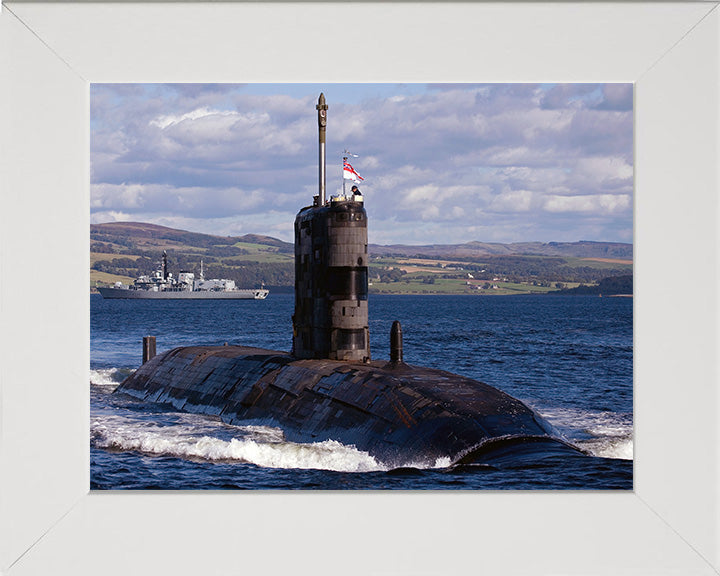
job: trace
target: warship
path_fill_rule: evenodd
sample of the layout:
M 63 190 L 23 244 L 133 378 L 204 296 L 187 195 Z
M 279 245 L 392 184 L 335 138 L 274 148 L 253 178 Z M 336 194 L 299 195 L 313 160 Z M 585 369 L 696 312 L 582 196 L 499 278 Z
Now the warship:
M 259 289 L 243 289 L 237 288 L 233 280 L 225 279 L 204 279 L 202 260 L 199 278 L 195 278 L 194 272 L 180 272 L 176 280 L 168 270 L 167 252 L 163 251 L 162 261 L 155 272 L 151 275 L 142 275 L 136 279 L 132 285 L 127 285 L 117 282 L 111 287 L 96 287 L 104 299 L 257 299 L 265 299 L 270 292 L 263 287 Z
M 212 415 L 230 424 L 278 426 L 290 442 L 312 442 L 334 440 L 367 452 L 383 465 L 393 468 L 413 466 L 491 465 L 508 460 L 587 456 L 556 434 L 550 424 L 522 402 L 487 384 L 445 371 L 408 365 L 403 360 L 402 326 L 396 320 L 391 328 L 389 361 L 371 359 L 369 341 L 367 219 L 363 195 L 356 193 L 326 198 L 325 146 L 328 106 L 322 93 L 317 104 L 319 136 L 319 190 L 311 205 L 300 209 L 295 221 L 295 304 L 291 353 L 241 346 L 194 346 L 174 348 L 156 355 L 154 337 L 144 339 L 143 364 L 116 389 L 115 394 L 127 394 L 144 401 L 167 404 L 181 411 Z

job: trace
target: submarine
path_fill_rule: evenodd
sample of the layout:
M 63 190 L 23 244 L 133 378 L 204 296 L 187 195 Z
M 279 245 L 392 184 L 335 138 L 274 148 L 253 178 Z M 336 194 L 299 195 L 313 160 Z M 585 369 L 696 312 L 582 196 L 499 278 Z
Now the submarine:
M 299 210 L 294 223 L 295 259 L 295 301 L 291 352 L 232 345 L 178 347 L 156 355 L 154 338 L 146 339 L 142 365 L 117 387 L 115 394 L 126 394 L 143 401 L 169 405 L 180 411 L 212 415 L 229 424 L 274 426 L 283 430 L 286 440 L 303 443 L 334 440 L 366 452 L 387 468 L 490 464 L 509 459 L 535 460 L 555 456 L 586 456 L 555 433 L 551 425 L 521 401 L 490 385 L 446 371 L 409 365 L 403 361 L 402 326 L 395 320 L 390 333 L 390 361 L 371 359 L 369 340 L 367 215 L 361 193 L 326 198 L 325 148 L 328 106 L 322 93 L 317 103 L 319 143 L 319 188 L 312 204 Z

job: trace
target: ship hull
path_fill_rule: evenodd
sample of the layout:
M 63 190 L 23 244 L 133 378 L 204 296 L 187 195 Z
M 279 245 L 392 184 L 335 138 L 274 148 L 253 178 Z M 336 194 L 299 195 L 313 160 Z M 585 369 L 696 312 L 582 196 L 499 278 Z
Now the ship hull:
M 179 410 L 217 416 L 227 423 L 279 426 L 289 441 L 300 442 L 338 441 L 365 451 L 388 467 L 448 465 L 452 463 L 491 462 L 494 456 L 508 452 L 523 453 L 534 459 L 559 453 L 583 456 L 581 452 L 553 435 L 550 426 L 537 414 L 521 402 L 489 385 L 440 370 L 380 362 L 354 363 L 329 360 L 297 359 L 285 353 L 248 347 L 179 347 L 157 356 L 143 365 L 120 385 L 116 392 L 129 394 L 141 400 L 172 405 Z
M 117 288 L 105 287 L 98 287 L 97 289 L 104 299 L 162 299 L 185 300 L 224 300 L 247 299 L 264 299 L 268 296 L 268 291 L 263 289 L 241 289 L 229 291 L 171 291 L 167 290 L 161 291 L 141 290 Z

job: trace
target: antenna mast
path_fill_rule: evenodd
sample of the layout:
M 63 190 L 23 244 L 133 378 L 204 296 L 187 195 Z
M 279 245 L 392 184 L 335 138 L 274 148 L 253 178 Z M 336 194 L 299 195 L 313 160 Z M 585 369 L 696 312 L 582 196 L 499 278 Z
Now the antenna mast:
M 328 107 L 323 93 L 321 93 L 316 108 L 318 112 L 319 142 L 319 206 L 325 206 L 326 188 L 326 139 L 327 111 Z
M 343 152 L 343 156 L 342 179 L 342 184 L 343 196 L 346 196 L 346 192 L 345 181 L 346 180 L 344 172 L 345 170 L 345 165 L 347 161 L 349 156 L 356 158 L 359 156 L 350 152 L 349 150 L 345 149 Z

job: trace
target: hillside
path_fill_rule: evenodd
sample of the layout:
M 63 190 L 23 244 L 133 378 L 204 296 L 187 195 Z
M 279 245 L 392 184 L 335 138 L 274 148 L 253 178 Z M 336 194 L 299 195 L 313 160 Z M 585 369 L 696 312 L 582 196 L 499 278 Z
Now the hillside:
M 371 293 L 474 293 L 497 294 L 538 293 L 571 288 L 583 284 L 593 286 L 604 278 L 632 274 L 632 244 L 598 242 L 548 243 L 533 242 L 509 244 L 470 242 L 457 245 L 391 246 L 369 245 Z M 148 274 L 155 270 L 163 250 L 168 252 L 171 273 L 185 270 L 198 272 L 202 261 L 206 277 L 230 278 L 243 287 L 256 287 L 263 284 L 275 291 L 291 291 L 294 281 L 294 244 L 264 235 L 222 236 L 185 231 L 152 224 L 133 222 L 116 222 L 91 225 L 91 286 L 119 281 L 128 283 L 141 274 Z
M 157 249 L 164 249 L 176 247 L 206 249 L 231 246 L 235 246 L 239 243 L 259 244 L 277 248 L 277 252 L 294 253 L 294 245 L 271 237 L 252 234 L 236 237 L 211 235 L 180 230 L 153 224 L 133 222 L 115 222 L 91 225 L 91 243 L 106 243 L 119 250 L 125 247 L 147 247 Z
M 568 295 L 604 295 L 608 296 L 617 295 L 633 295 L 633 275 L 626 275 L 622 276 L 603 278 L 597 285 L 591 286 L 581 285 L 574 288 L 560 290 L 557 294 Z
M 447 245 L 437 244 L 416 246 L 394 245 L 385 246 L 372 244 L 368 246 L 371 254 L 376 255 L 437 258 L 435 257 L 470 258 L 493 256 L 529 255 L 586 258 L 598 258 L 628 260 L 633 260 L 633 244 L 583 241 L 568 243 L 553 242 L 547 243 L 534 242 L 503 244 L 499 243 L 486 243 L 473 241 L 464 244 L 454 245 Z

